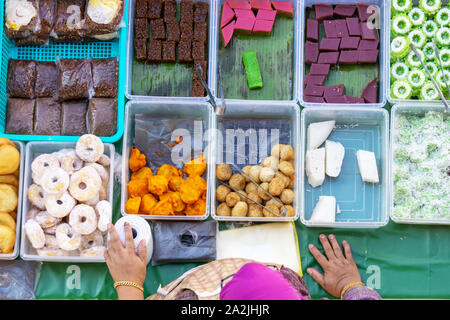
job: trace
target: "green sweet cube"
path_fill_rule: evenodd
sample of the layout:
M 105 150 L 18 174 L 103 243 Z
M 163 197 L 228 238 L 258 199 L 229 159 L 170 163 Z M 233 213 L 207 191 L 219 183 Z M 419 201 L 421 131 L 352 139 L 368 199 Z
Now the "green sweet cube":
M 255 51 L 247 51 L 249 52 L 244 52 L 242 56 L 243 62 L 245 68 L 248 84 L 249 89 L 253 89 L 262 88 L 263 84 L 261 75 L 259 65 Z

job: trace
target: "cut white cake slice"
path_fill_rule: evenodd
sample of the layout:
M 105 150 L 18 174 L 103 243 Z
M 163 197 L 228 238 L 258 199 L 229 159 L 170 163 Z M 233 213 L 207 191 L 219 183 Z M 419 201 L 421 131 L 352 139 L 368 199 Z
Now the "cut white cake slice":
M 336 200 L 334 196 L 319 196 L 319 200 L 314 209 L 310 220 L 311 222 L 328 223 L 335 223 L 336 205 Z
M 373 152 L 362 150 L 358 150 L 356 153 L 359 169 L 361 176 L 363 181 L 371 183 L 378 183 L 379 181 L 378 173 L 375 155 Z
M 318 148 L 323 144 L 330 134 L 334 128 L 335 124 L 335 120 L 326 121 L 313 123 L 308 126 L 307 133 L 307 150 L 312 150 Z
M 331 177 L 338 177 L 340 173 L 343 161 L 345 154 L 345 149 L 341 143 L 328 140 L 327 139 L 325 143 L 326 161 L 326 174 Z
M 313 187 L 316 187 L 322 185 L 325 179 L 325 148 L 318 148 L 320 149 L 308 150 L 306 156 L 305 163 L 306 161 L 305 169 L 309 184 Z

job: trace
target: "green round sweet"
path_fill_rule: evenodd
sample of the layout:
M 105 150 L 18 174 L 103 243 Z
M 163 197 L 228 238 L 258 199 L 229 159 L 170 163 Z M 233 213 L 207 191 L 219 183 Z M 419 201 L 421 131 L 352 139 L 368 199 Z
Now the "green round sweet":
M 413 5 L 412 0 L 392 0 L 392 8 L 393 12 L 402 13 L 402 12 L 406 13 L 410 11 Z
M 408 16 L 410 19 L 414 27 L 415 26 L 422 26 L 425 21 L 426 16 L 423 10 L 417 7 L 412 9 L 411 9 L 408 14 Z
M 417 48 L 422 48 L 427 42 L 427 38 L 423 31 L 420 29 L 414 29 L 408 34 L 408 38 L 410 42 L 410 43 L 414 44 Z
M 438 68 L 435 62 L 431 61 L 429 61 L 425 63 L 425 67 L 433 77 L 435 76 L 438 71 Z
M 421 88 L 419 98 L 422 100 L 438 100 L 440 97 L 438 92 L 431 81 L 427 81 Z
M 441 8 L 436 15 L 435 18 L 436 23 L 441 26 L 446 26 L 450 25 L 450 9 L 446 8 Z
M 441 0 L 420 0 L 419 3 L 419 7 L 424 11 L 426 15 L 430 16 L 434 16 L 439 10 L 441 7 Z
M 423 23 L 422 30 L 427 37 L 430 38 L 434 37 L 438 29 L 438 26 L 435 21 L 431 20 L 427 20 L 424 24 Z
M 391 50 L 390 48 L 391 54 L 391 59 L 394 61 L 406 57 L 410 51 L 410 43 L 407 37 L 401 36 L 397 36 L 392 40 L 391 45 Z
M 422 50 L 426 59 L 429 60 L 434 60 L 436 57 L 434 47 L 432 42 L 428 42 L 423 48 Z
M 407 78 L 409 84 L 410 84 L 413 91 L 418 93 L 426 81 L 426 76 L 424 72 L 420 69 L 414 69 L 409 72 Z
M 445 68 L 450 67 L 450 49 L 441 49 L 439 53 L 439 57 L 441 61 L 442 66 Z
M 435 36 L 436 44 L 440 47 L 449 47 L 450 45 L 450 28 L 446 27 L 440 27 L 438 31 L 436 32 Z
M 406 62 L 410 69 L 423 67 L 422 66 L 420 59 L 417 56 L 414 51 L 410 51 L 406 59 Z M 420 56 L 422 61 L 424 61 L 424 55 L 422 51 L 423 50 L 417 49 L 417 51 Z
M 407 35 L 410 31 L 412 27 L 412 23 L 408 16 L 408 15 L 401 13 L 396 15 L 395 15 L 392 20 L 391 29 L 394 35 Z
M 439 71 L 437 72 L 435 76 L 435 79 L 442 91 L 446 93 L 447 91 L 447 83 L 450 87 L 450 71 L 446 70 L 443 71 L 445 72 Z
M 391 77 L 395 80 L 397 80 L 406 79 L 409 71 L 409 68 L 407 64 L 401 61 L 394 63 L 391 68 Z
M 412 89 L 408 81 L 404 80 L 397 80 L 392 84 L 390 89 L 391 93 L 391 97 L 395 98 L 396 99 L 409 99 L 412 95 Z

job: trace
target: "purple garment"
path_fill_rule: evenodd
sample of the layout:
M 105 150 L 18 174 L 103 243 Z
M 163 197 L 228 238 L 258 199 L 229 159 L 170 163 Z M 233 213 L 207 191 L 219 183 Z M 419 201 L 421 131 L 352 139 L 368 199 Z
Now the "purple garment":
M 344 295 L 343 300 L 381 300 L 381 296 L 373 289 L 369 287 L 365 286 L 358 286 L 360 287 L 355 287 L 348 290 Z

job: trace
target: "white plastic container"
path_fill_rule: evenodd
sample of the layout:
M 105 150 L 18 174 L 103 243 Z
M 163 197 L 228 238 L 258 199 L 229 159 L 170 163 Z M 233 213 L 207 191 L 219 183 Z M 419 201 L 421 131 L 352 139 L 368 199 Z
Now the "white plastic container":
M 404 219 L 393 216 L 394 202 L 394 174 L 392 170 L 394 162 L 394 151 L 393 153 L 394 142 L 393 138 L 396 133 L 396 118 L 398 115 L 407 113 L 410 114 L 424 114 L 430 111 L 437 111 L 441 112 L 444 111 L 444 106 L 440 105 L 425 103 L 426 102 L 417 103 L 412 104 L 408 103 L 396 104 L 392 107 L 391 112 L 391 121 L 390 144 L 390 152 L 389 159 L 391 171 L 390 176 L 390 186 L 391 190 L 390 195 L 390 210 L 391 220 L 397 223 L 406 224 L 415 224 L 438 225 L 450 225 L 450 220 L 438 219 Z
M 152 215 L 139 215 L 140 217 L 150 220 L 204 220 L 208 218 L 210 212 L 209 205 L 209 201 L 211 194 L 211 189 L 209 182 L 212 170 L 212 155 L 209 148 L 205 148 L 205 143 L 212 140 L 212 133 L 211 129 L 213 120 L 213 111 L 211 105 L 204 101 L 185 100 L 175 99 L 172 100 L 168 99 L 161 100 L 153 99 L 155 100 L 137 101 L 129 101 L 126 106 L 125 115 L 125 128 L 123 140 L 122 157 L 121 214 L 125 216 L 128 215 L 125 211 L 125 204 L 128 199 L 128 192 L 127 185 L 130 180 L 129 159 L 132 146 L 134 142 L 135 130 L 135 114 L 151 115 L 157 117 L 180 119 L 197 119 L 201 118 L 205 123 L 206 132 L 204 132 L 203 151 L 206 155 L 207 168 L 206 171 L 206 178 L 208 186 L 206 197 L 206 211 L 204 215 L 200 216 L 184 216 Z M 147 166 L 149 160 L 147 158 Z
M 305 69 L 304 46 L 306 39 L 306 16 L 305 11 L 307 7 L 310 7 L 316 4 L 322 4 L 341 5 L 345 4 L 354 5 L 358 3 L 365 3 L 378 6 L 380 9 L 379 49 L 379 58 L 378 62 L 379 66 L 379 77 L 378 81 L 379 87 L 379 92 L 378 103 L 372 104 L 368 103 L 358 104 L 349 104 L 353 107 L 384 107 L 387 100 L 386 96 L 389 86 L 386 81 L 389 73 L 389 59 L 388 54 L 390 46 L 389 43 L 389 27 L 390 23 L 389 19 L 390 13 L 390 1 L 378 0 L 362 0 L 358 1 L 342 0 L 302 0 L 300 8 L 301 12 L 299 50 L 298 48 L 300 62 L 298 87 L 299 91 L 298 96 L 298 100 L 301 106 L 306 107 L 320 107 L 324 106 L 331 107 L 346 107 L 348 104 L 317 103 L 305 102 L 303 93 L 304 89 Z M 345 79 L 342 79 L 342 82 L 345 86 Z
M 212 167 L 212 175 L 210 179 L 211 197 L 211 214 L 214 219 L 220 221 L 234 221 L 273 222 L 294 221 L 298 219 L 300 208 L 299 197 L 301 190 L 301 186 L 299 181 L 300 173 L 300 111 L 296 103 L 290 102 L 248 101 L 244 101 L 227 101 L 225 114 L 222 116 L 215 115 L 214 122 L 215 135 L 214 140 L 214 147 L 215 161 Z M 216 188 L 220 185 L 215 177 L 216 165 L 227 162 L 226 149 L 226 134 L 222 134 L 224 143 L 223 145 L 224 149 L 219 150 L 220 140 L 219 132 L 223 132 L 220 125 L 222 121 L 232 123 L 233 118 L 240 119 L 257 119 L 262 121 L 269 120 L 269 121 L 276 120 L 283 122 L 283 127 L 277 127 L 269 128 L 262 123 L 259 129 L 279 129 L 281 137 L 285 136 L 287 138 L 280 138 L 280 143 L 291 145 L 294 149 L 295 153 L 294 166 L 295 164 L 295 182 L 293 190 L 295 194 L 295 199 L 292 205 L 296 214 L 292 217 L 243 217 L 221 216 L 216 216 L 216 207 L 220 204 L 216 199 Z M 253 161 L 249 163 L 249 152 L 245 156 L 245 163 L 239 163 L 237 152 L 232 153 L 235 160 L 235 164 L 241 169 L 248 164 L 257 165 Z M 258 151 L 258 163 L 271 153 L 268 145 L 266 154 L 262 154 Z M 247 137 L 245 143 L 247 149 L 251 144 Z M 258 140 L 261 139 L 261 135 L 258 131 Z M 259 149 L 262 143 L 258 142 Z M 240 130 L 240 125 L 235 127 Z M 236 173 L 234 169 L 232 173 Z
M 159 100 L 163 99 L 178 100 L 182 101 L 188 99 L 196 101 L 205 101 L 209 99 L 209 97 L 177 97 L 155 96 L 146 96 L 133 94 L 132 89 L 132 83 L 133 79 L 132 77 L 134 58 L 134 21 L 136 0 L 129 0 L 129 4 L 128 21 L 129 21 L 127 43 L 127 66 L 125 90 L 126 97 L 130 100 L 152 100 L 154 99 Z M 216 25 L 215 21 L 216 17 L 215 12 L 216 0 L 209 0 L 203 2 L 209 2 L 208 28 L 208 79 L 206 79 L 209 87 L 213 95 L 215 95 L 216 81 L 216 54 L 215 50 L 216 46 Z M 178 4 L 181 0 L 177 0 Z
M 383 108 L 337 107 L 324 107 L 318 108 L 307 108 L 302 110 L 301 133 L 301 169 L 300 180 L 302 185 L 301 202 L 301 222 L 307 226 L 312 227 L 357 228 L 377 228 L 386 225 L 389 219 L 389 192 L 390 188 L 389 177 L 390 168 L 388 159 L 389 155 L 389 113 Z M 305 171 L 305 163 L 307 132 L 307 128 L 310 123 L 335 120 L 337 128 L 329 135 L 328 140 L 335 141 L 342 143 L 345 149 L 345 155 L 340 175 L 336 178 L 326 177 L 324 183 L 320 186 L 313 189 L 309 183 Z M 337 205 L 341 212 L 336 214 L 336 223 L 315 223 L 309 221 L 319 196 L 335 196 Z M 360 149 L 374 152 L 376 157 L 379 180 L 378 184 L 366 183 L 362 181 L 355 152 Z
M 17 209 L 16 214 L 17 212 L 16 227 L 16 237 L 15 242 L 14 249 L 13 253 L 9 254 L 0 254 L 0 260 L 12 260 L 16 259 L 19 255 L 20 240 L 21 222 L 22 209 L 22 205 L 23 191 L 22 193 L 24 178 L 25 152 L 25 144 L 20 141 L 12 141 L 16 146 L 20 154 L 20 170 L 18 192 L 18 202 Z
M 105 261 L 103 257 L 91 257 L 69 256 L 54 256 L 56 257 L 39 256 L 36 251 L 31 245 L 24 230 L 24 226 L 27 220 L 27 215 L 32 206 L 27 197 L 27 191 L 29 186 L 33 183 L 31 165 L 34 159 L 39 155 L 45 153 L 51 153 L 68 148 L 75 149 L 76 142 L 60 142 L 44 141 L 42 142 L 29 142 L 26 146 L 25 172 L 24 176 L 23 191 L 21 223 L 21 238 L 20 255 L 23 260 L 29 260 L 53 262 L 72 262 L 76 263 L 91 262 L 103 262 Z M 114 162 L 115 148 L 113 144 L 104 143 L 105 149 L 104 154 L 108 156 L 111 162 L 109 173 L 110 177 L 107 190 L 107 200 L 113 205 Z

